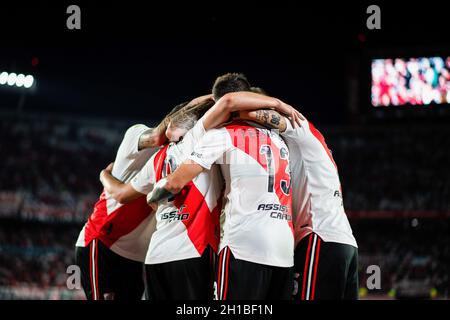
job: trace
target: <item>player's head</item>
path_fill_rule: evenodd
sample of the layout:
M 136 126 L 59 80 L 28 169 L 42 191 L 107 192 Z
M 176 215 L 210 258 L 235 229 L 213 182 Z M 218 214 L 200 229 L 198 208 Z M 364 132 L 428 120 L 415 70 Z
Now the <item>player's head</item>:
M 219 99 L 224 95 L 231 92 L 246 91 L 251 91 L 251 86 L 244 74 L 240 73 L 227 73 L 227 74 L 220 76 L 216 79 L 212 89 L 213 96 L 215 101 Z
M 263 88 L 259 87 L 251 87 L 250 90 L 251 92 L 256 93 L 267 96 L 268 95 L 266 91 Z
M 201 118 L 205 113 L 208 110 L 214 105 L 214 101 L 207 101 L 195 106 L 187 109 L 183 107 L 174 113 L 166 130 L 166 135 L 170 142 L 176 142 L 180 141 L 185 134 L 194 127 L 199 118 Z

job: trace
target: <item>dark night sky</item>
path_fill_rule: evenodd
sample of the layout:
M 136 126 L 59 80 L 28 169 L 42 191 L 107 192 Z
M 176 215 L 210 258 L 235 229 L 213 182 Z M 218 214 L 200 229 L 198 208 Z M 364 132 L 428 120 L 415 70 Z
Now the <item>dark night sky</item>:
M 264 87 L 269 93 L 301 108 L 307 114 L 324 122 L 343 122 L 347 116 L 348 82 L 351 66 L 359 64 L 361 69 L 369 56 L 375 52 L 385 54 L 410 48 L 423 54 L 449 47 L 448 18 L 444 4 L 432 4 L 419 8 L 412 2 L 394 5 L 378 3 L 382 11 L 382 30 L 370 31 L 365 28 L 367 3 L 341 5 L 321 3 L 297 6 L 295 2 L 281 3 L 276 7 L 255 3 L 244 6 L 239 2 L 226 2 L 193 7 L 181 6 L 175 2 L 165 2 L 164 7 L 129 1 L 116 4 L 81 1 L 55 3 L 45 2 L 0 4 L 1 49 L 0 54 L 0 69 L 34 74 L 37 78 L 38 86 L 36 93 L 27 99 L 26 110 L 45 110 L 103 116 L 107 115 L 158 118 L 175 104 L 206 92 L 210 89 L 216 76 L 226 72 L 244 72 L 253 85 Z M 65 8 L 70 4 L 80 4 L 82 11 L 82 31 L 70 31 L 65 28 Z M 0 91 L 0 107 L 14 106 L 18 99 L 17 93 Z M 38 67 L 31 67 L 31 57 L 39 57 Z M 369 108 L 367 100 L 360 105 Z M 357 35 L 363 35 L 365 42 L 360 40 Z

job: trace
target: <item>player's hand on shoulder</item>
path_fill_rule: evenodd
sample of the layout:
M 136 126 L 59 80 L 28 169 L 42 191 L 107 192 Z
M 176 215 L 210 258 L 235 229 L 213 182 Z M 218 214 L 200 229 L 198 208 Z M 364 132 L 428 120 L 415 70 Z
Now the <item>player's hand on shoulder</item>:
M 304 116 L 297 110 L 290 105 L 280 100 L 279 99 L 280 105 L 280 106 L 277 111 L 278 111 L 286 116 L 290 121 L 293 127 L 301 126 L 301 121 L 305 120 Z

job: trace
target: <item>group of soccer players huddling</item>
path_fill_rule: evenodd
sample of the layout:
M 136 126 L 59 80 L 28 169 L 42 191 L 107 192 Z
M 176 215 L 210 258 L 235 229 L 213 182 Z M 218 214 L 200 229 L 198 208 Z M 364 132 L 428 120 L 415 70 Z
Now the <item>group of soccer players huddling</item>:
M 277 300 L 358 299 L 358 258 L 357 245 L 343 207 L 342 192 L 337 167 L 321 133 L 298 111 L 279 99 L 268 96 L 263 90 L 252 86 L 243 74 L 231 73 L 216 78 L 211 93 L 175 106 L 154 129 L 140 123 L 130 127 L 125 134 L 114 161 L 99 173 L 104 189 L 76 242 L 76 261 L 81 270 L 83 288 L 87 298 L 97 300 L 139 300 L 144 296 L 151 300 Z

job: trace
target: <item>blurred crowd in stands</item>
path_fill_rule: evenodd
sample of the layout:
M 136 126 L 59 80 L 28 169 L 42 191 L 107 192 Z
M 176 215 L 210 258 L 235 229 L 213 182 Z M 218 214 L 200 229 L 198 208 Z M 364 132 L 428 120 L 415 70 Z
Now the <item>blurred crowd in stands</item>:
M 66 289 L 67 267 L 73 263 L 73 247 L 80 229 L 102 189 L 98 179 L 100 170 L 113 160 L 125 130 L 132 122 L 105 122 L 68 118 L 2 116 L 0 123 L 0 152 L 2 156 L 0 169 L 0 297 L 74 298 Z M 443 126 L 389 126 L 361 127 L 318 127 L 324 134 L 338 166 L 341 178 L 345 207 L 351 218 L 351 212 L 450 212 L 450 168 L 444 164 L 450 163 L 449 137 L 450 129 Z M 382 292 L 386 294 L 401 290 L 401 281 L 411 279 L 429 282 L 430 288 L 448 297 L 450 265 L 449 244 L 449 219 L 419 219 L 411 225 L 411 219 L 397 219 L 384 220 L 351 220 L 360 248 L 360 274 L 361 286 L 365 286 L 367 265 L 380 265 L 382 277 Z M 32 294 L 30 286 L 41 292 Z M 41 288 L 49 288 L 44 295 Z M 29 291 L 19 291 L 25 287 Z
M 68 278 L 67 267 L 74 264 L 74 254 L 73 245 L 80 228 L 75 225 L 30 223 L 22 223 L 18 221 L 3 221 L 0 225 L 0 299 L 13 299 L 28 298 L 41 299 L 82 298 L 82 292 L 77 290 L 69 291 L 66 284 Z
M 32 220 L 48 221 L 52 219 L 79 222 L 84 221 L 92 206 L 100 194 L 99 171 L 114 159 L 115 153 L 127 126 L 122 124 L 114 123 L 94 123 L 54 119 L 42 121 L 38 116 L 25 119 L 10 121 L 6 119 L 1 122 L 0 134 L 1 138 L 0 151 L 3 156 L 3 160 L 0 169 L 0 198 L 2 202 L 0 216 L 11 216 L 20 215 L 23 219 Z
M 445 164 L 450 163 L 450 127 L 435 125 L 414 126 L 352 127 L 343 129 L 329 130 L 326 135 L 328 146 L 332 151 L 340 173 L 345 206 L 347 211 L 401 211 L 450 212 L 450 167 Z
M 368 267 L 372 265 L 379 266 L 381 275 L 381 288 L 374 293 L 383 293 L 395 298 L 432 298 L 437 297 L 450 299 L 450 219 L 444 219 L 414 218 L 410 219 L 402 218 L 392 218 L 390 219 L 357 219 L 351 221 L 353 230 L 357 239 L 359 248 L 360 287 L 366 287 L 366 282 L 373 272 L 368 272 Z M 368 291 L 362 290 L 362 297 Z

